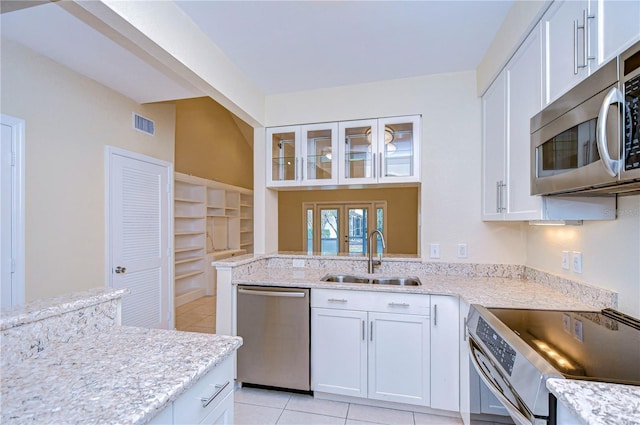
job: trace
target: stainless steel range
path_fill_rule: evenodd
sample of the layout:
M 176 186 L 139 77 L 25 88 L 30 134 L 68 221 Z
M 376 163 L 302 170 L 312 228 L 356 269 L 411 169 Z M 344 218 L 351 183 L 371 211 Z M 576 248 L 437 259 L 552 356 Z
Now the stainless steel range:
M 523 425 L 539 424 L 554 425 L 556 401 L 546 388 L 546 380 L 550 378 L 591 380 L 636 385 L 640 384 L 640 321 L 610 309 L 599 311 L 565 311 L 487 308 L 472 304 L 467 323 L 469 334 L 470 358 L 481 379 L 505 406 L 516 423 Z

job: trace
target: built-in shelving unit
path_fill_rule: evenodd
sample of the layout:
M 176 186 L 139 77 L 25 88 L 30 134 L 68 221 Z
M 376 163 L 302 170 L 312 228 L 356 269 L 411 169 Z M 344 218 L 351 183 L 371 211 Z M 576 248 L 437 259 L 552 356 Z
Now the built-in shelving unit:
M 175 307 L 179 306 L 206 295 L 214 295 L 215 287 L 215 274 L 210 271 L 210 261 L 253 252 L 253 192 L 250 190 L 180 173 L 175 173 L 174 200 L 174 223 Z

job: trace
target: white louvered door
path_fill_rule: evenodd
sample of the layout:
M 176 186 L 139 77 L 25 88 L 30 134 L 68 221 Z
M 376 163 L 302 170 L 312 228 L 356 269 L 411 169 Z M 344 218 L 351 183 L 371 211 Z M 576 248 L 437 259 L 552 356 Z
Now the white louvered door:
M 122 298 L 122 325 L 156 328 L 172 328 L 171 311 L 170 269 L 169 228 L 170 166 L 162 162 L 136 155 L 132 157 L 111 152 L 110 159 L 110 191 L 109 202 L 111 251 L 110 272 L 111 286 L 115 288 L 128 288 L 130 293 Z

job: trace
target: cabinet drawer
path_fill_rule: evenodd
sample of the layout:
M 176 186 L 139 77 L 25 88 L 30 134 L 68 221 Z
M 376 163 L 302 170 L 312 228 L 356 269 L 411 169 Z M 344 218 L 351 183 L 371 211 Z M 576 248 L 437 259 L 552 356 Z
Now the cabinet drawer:
M 174 424 L 199 424 L 229 395 L 233 392 L 233 356 L 228 358 L 204 376 L 192 387 L 174 402 Z M 202 399 L 208 400 L 214 398 L 204 407 Z
M 390 293 L 380 292 L 376 293 L 369 311 L 405 314 L 415 314 L 429 316 L 430 310 L 430 295 L 414 294 Z
M 429 315 L 430 307 L 430 295 L 381 292 L 358 291 L 323 289 L 312 289 L 311 303 L 311 307 L 353 310 L 387 312 L 392 313 Z
M 338 290 L 327 289 L 312 289 L 310 302 L 312 307 L 353 310 L 360 310 L 367 311 L 372 304 L 375 293 L 364 291 Z

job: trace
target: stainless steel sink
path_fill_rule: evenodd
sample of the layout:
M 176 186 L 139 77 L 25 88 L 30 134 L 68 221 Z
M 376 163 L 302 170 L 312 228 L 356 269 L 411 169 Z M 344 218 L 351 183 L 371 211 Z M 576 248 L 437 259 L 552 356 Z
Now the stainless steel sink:
M 334 274 L 330 274 L 325 276 L 320 280 L 328 282 L 352 283 L 371 283 L 371 279 L 366 277 L 361 277 L 350 275 Z
M 329 274 L 324 276 L 321 280 L 327 282 L 350 283 L 376 284 L 383 285 L 417 286 L 421 286 L 421 283 L 419 279 L 415 277 L 387 277 L 373 278 L 344 274 Z
M 413 286 L 421 286 L 421 282 L 418 278 L 408 277 L 395 277 L 391 278 L 378 278 L 372 279 L 372 284 L 390 285 Z

